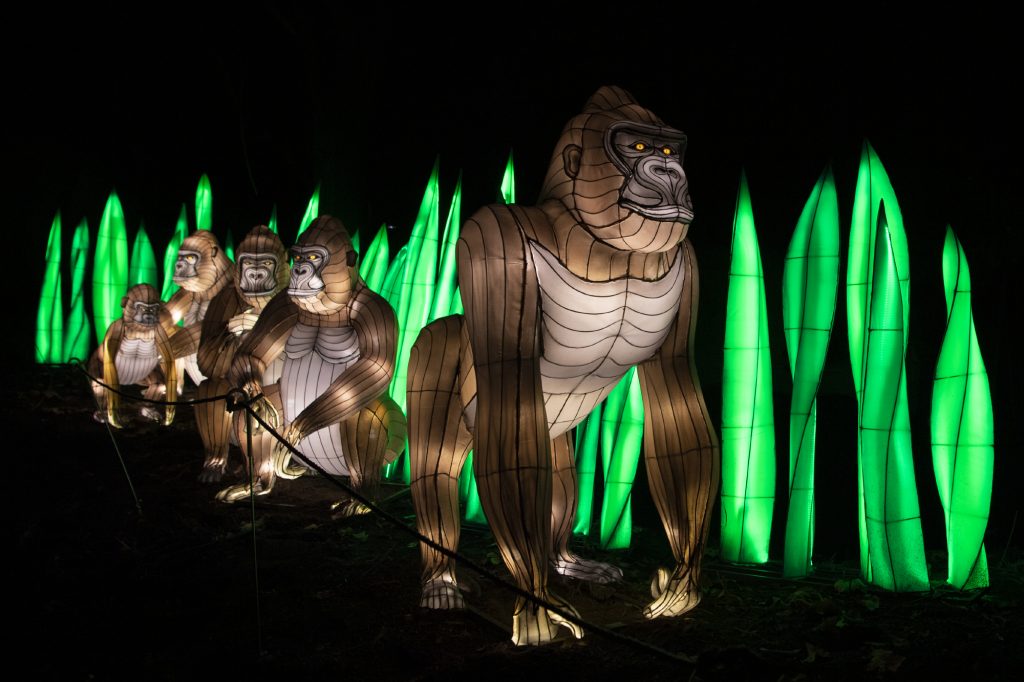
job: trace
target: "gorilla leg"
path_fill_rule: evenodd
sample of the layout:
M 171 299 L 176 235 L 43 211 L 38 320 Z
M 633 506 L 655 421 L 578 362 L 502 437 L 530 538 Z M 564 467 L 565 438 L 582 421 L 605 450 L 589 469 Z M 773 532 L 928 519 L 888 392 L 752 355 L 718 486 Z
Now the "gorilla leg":
M 108 409 L 108 390 L 95 381 L 90 380 L 90 387 L 93 393 L 96 403 L 97 408 L 93 415 L 94 420 L 101 423 L 106 423 L 108 420 L 107 407 Z M 102 343 L 92 354 L 87 364 L 87 370 L 90 376 L 102 379 L 103 374 L 104 348 Z
M 376 499 L 382 468 L 386 462 L 393 461 L 404 448 L 407 430 L 406 419 L 398 405 L 388 396 L 384 395 L 373 401 L 356 415 L 342 422 L 340 428 L 343 450 L 348 466 L 351 487 L 357 492 L 371 500 Z M 333 505 L 336 519 L 370 512 L 369 508 L 354 498 L 348 498 Z
M 578 488 L 572 441 L 568 432 L 552 440 L 552 555 L 551 560 L 553 569 L 558 573 L 565 576 L 600 583 L 609 583 L 622 579 L 622 570 L 612 565 L 583 558 L 568 550 L 568 541 L 571 535 L 577 502 Z
M 167 400 L 166 395 L 166 385 L 164 381 L 163 373 L 159 369 L 155 369 L 143 380 L 142 384 L 144 387 L 142 395 L 146 400 Z M 163 417 L 156 404 L 144 402 L 140 403 L 139 412 L 141 416 L 145 419 L 158 422 L 162 421 Z M 166 410 L 170 406 L 164 406 Z
M 458 546 L 460 530 L 460 513 L 458 493 L 458 479 L 465 462 L 472 440 L 463 420 L 463 407 L 459 392 L 459 363 L 461 340 L 461 317 L 440 318 L 423 329 L 412 348 L 409 363 L 407 399 L 410 425 L 409 440 L 411 472 L 411 489 L 419 532 L 445 548 L 454 551 Z M 436 609 L 461 608 L 465 605 L 457 584 L 454 561 L 436 549 L 421 543 L 423 565 L 421 606 Z
M 229 442 L 231 427 L 231 414 L 227 411 L 225 399 L 212 402 L 199 403 L 195 404 L 195 416 L 198 432 L 203 443 L 205 457 L 202 471 L 199 476 L 200 482 L 219 482 L 224 475 L 229 453 Z M 203 400 L 214 396 L 228 394 L 231 385 L 224 379 L 211 379 L 202 383 L 197 389 L 197 399 Z
M 246 422 L 250 418 L 247 412 L 243 410 L 236 413 L 238 417 L 234 422 L 234 429 L 246 463 L 246 469 L 251 475 L 252 494 L 264 495 L 270 492 L 276 480 L 273 468 L 273 452 L 277 439 L 268 431 L 264 429 L 253 419 L 252 424 L 252 453 L 249 452 L 246 428 Z M 243 483 L 223 489 L 216 495 L 216 499 L 229 503 L 250 497 L 250 483 Z M 263 387 L 263 395 L 280 415 L 282 411 L 278 384 Z

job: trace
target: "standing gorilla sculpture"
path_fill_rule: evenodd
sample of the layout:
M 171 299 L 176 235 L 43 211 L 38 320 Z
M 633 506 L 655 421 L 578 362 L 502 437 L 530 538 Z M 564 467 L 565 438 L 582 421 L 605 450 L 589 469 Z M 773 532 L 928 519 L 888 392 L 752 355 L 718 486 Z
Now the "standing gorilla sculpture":
M 147 284 L 137 284 L 129 289 L 121 301 L 122 317 L 110 325 L 101 344 L 94 352 L 89 361 L 89 373 L 95 377 L 102 377 L 103 382 L 115 390 L 126 385 L 144 385 L 143 398 L 157 400 L 176 395 L 176 371 L 169 337 L 176 329 L 172 318 L 155 288 Z M 93 414 L 96 420 L 120 428 L 118 394 L 94 382 L 90 381 L 99 409 Z M 160 413 L 150 404 L 143 403 L 140 409 L 142 417 L 160 422 Z M 173 405 L 165 405 L 164 424 L 172 423 L 175 412 Z
M 173 345 L 175 356 L 197 386 L 205 379 L 199 368 L 196 355 L 202 328 L 202 321 L 213 298 L 226 287 L 230 285 L 234 276 L 234 265 L 221 248 L 215 236 L 209 230 L 198 230 L 184 240 L 179 248 L 173 280 L 181 289 L 173 295 L 167 304 L 175 322 L 184 319 L 184 328 L 174 334 Z
M 272 299 L 237 352 L 230 371 L 231 385 L 242 387 L 250 397 L 261 396 L 253 408 L 285 428 L 284 435 L 288 442 L 330 474 L 348 476 L 354 489 L 371 495 L 379 480 L 383 464 L 398 456 L 405 444 L 406 424 L 404 413 L 386 393 L 394 371 L 397 333 L 396 316 L 388 302 L 366 287 L 359 275 L 350 239 L 340 221 L 326 214 L 316 219 L 291 250 L 294 261 L 288 288 Z M 254 489 L 257 494 L 269 493 L 276 476 L 293 479 L 303 471 L 289 466 L 290 454 L 265 430 L 253 438 Z M 268 366 L 283 353 L 284 359 L 280 384 L 268 387 L 262 380 Z M 249 495 L 249 485 L 237 485 L 220 492 L 220 500 L 233 501 Z M 346 516 L 367 511 L 365 506 L 350 498 L 341 503 L 337 516 Z M 238 419 L 239 442 L 245 445 L 246 436 Z
M 266 226 L 261 225 L 252 229 L 238 246 L 232 286 L 225 286 L 211 301 L 201 324 L 201 335 L 197 353 L 198 369 L 208 378 L 197 387 L 197 398 L 202 399 L 226 394 L 232 389 L 227 377 L 237 349 L 269 301 L 287 286 L 289 279 L 288 255 L 279 237 Z M 198 430 L 204 446 L 205 458 L 200 482 L 219 482 L 225 472 L 231 435 L 231 417 L 222 400 L 197 404 L 195 413 Z M 274 384 L 280 378 L 283 361 L 279 358 L 268 365 L 262 377 L 262 385 Z
M 468 449 L 475 448 L 474 465 L 481 501 L 505 563 L 520 588 L 572 612 L 548 591 L 547 567 L 567 575 L 602 581 L 617 576 L 612 567 L 578 558 L 567 550 L 577 492 L 570 429 L 585 418 L 633 364 L 638 367 L 645 409 L 645 459 L 651 491 L 677 564 L 672 570 L 659 569 L 651 588 L 655 599 L 643 611 L 648 618 L 683 614 L 697 605 L 700 566 L 720 471 L 719 446 L 699 385 L 691 350 L 699 286 L 696 261 L 686 236 L 693 214 L 682 162 L 686 139 L 619 88 L 603 87 L 563 129 L 536 207 L 493 205 L 478 210 L 463 227 L 458 245 L 458 277 L 466 313 L 434 321 L 423 330 L 411 350 L 408 388 L 412 490 L 420 532 L 449 549 L 456 549 L 459 535 L 458 480 Z M 463 605 L 451 559 L 421 543 L 424 566 L 421 606 L 454 609 Z M 582 637 L 579 627 L 521 597 L 514 604 L 513 642 L 533 645 L 553 639 L 560 624 Z

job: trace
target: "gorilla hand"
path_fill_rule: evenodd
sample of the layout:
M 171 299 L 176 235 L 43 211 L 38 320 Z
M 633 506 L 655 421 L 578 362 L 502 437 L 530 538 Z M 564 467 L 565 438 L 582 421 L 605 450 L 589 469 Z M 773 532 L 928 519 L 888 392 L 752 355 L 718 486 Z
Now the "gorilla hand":
M 294 447 L 304 438 L 297 420 L 288 426 L 283 435 L 283 440 L 277 439 L 273 448 L 272 455 L 273 468 L 275 475 L 288 480 L 298 478 L 310 471 L 305 467 L 291 465 L 292 452 L 288 445 Z
M 249 309 L 230 318 L 227 322 L 227 331 L 232 334 L 239 336 L 252 329 L 259 317 L 258 313 L 252 312 L 252 308 Z

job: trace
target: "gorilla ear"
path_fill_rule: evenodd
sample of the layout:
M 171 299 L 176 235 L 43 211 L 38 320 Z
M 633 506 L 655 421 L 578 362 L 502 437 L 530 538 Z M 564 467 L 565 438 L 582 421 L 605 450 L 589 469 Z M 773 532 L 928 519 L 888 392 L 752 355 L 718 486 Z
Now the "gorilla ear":
M 355 250 L 349 250 L 347 253 L 347 264 L 349 267 L 353 267 L 357 264 L 358 255 Z
M 213 246 L 212 248 L 211 246 L 211 259 L 216 259 L 219 250 L 217 246 Z
M 128 296 L 123 296 L 120 303 L 120 307 L 123 309 L 127 304 L 129 300 Z
M 567 175 L 571 178 L 575 179 L 579 173 L 581 161 L 582 150 L 580 146 L 573 144 L 569 144 L 564 148 L 562 153 L 564 169 Z

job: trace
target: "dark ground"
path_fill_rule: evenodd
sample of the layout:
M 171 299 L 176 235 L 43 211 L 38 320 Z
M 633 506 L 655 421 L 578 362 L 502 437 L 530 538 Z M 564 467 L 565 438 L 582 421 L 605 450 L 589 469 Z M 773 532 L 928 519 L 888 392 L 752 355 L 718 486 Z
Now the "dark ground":
M 376 516 L 334 522 L 328 504 L 344 495 L 322 476 L 281 483 L 269 497 L 228 507 L 212 498 L 218 486 L 197 483 L 202 451 L 190 408 L 181 408 L 171 428 L 134 421 L 114 435 L 141 506 L 138 510 L 107 429 L 91 420 L 91 398 L 82 374 L 72 367 L 27 367 L 3 386 L 2 407 L 22 469 L 11 483 L 15 580 L 8 583 L 16 608 L 6 640 L 26 679 L 201 679 L 222 675 L 242 678 L 420 680 L 484 677 L 494 679 L 664 679 L 701 680 L 1018 679 L 1024 659 L 1024 557 L 1014 545 L 988 547 L 992 587 L 962 594 L 934 582 L 930 593 L 892 595 L 859 582 L 854 560 L 817 561 L 817 573 L 805 580 L 783 580 L 777 562 L 758 568 L 728 566 L 712 555 L 705 562 L 702 605 L 685 617 L 646 622 L 641 614 L 653 570 L 671 559 L 661 528 L 638 523 L 632 549 L 612 553 L 580 546 L 582 553 L 614 562 L 625 571 L 624 583 L 604 588 L 555 577 L 554 591 L 572 602 L 584 617 L 617 635 L 648 643 L 646 648 L 591 630 L 581 642 L 565 639 L 539 648 L 515 648 L 510 641 L 512 594 L 463 568 L 459 576 L 469 590 L 465 612 L 433 612 L 418 608 L 419 553 L 413 538 Z M 460 551 L 507 579 L 487 530 L 465 529 Z M 411 501 L 400 486 L 383 487 L 384 509 L 413 524 Z M 932 574 L 944 572 L 944 555 L 929 553 Z M 649 495 L 638 486 L 634 504 L 640 510 Z

